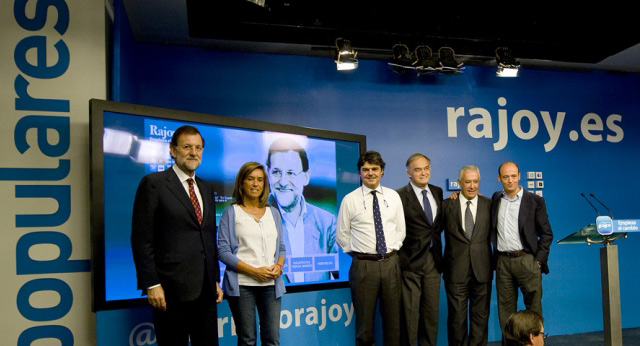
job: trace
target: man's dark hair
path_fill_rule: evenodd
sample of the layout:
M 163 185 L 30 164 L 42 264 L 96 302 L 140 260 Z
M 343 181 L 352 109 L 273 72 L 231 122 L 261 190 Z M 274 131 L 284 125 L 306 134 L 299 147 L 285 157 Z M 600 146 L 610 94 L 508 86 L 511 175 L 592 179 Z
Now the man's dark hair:
M 368 151 L 361 155 L 360 157 L 357 164 L 358 171 L 360 170 L 362 166 L 366 163 L 377 165 L 379 165 L 383 171 L 385 167 L 385 163 L 379 153 L 375 151 Z
M 270 146 L 268 152 L 266 163 L 267 168 L 271 168 L 271 154 L 279 152 L 285 153 L 291 151 L 298 153 L 301 161 L 303 171 L 306 172 L 309 170 L 309 162 L 308 157 L 306 152 L 298 142 L 293 139 L 289 137 L 280 137 L 273 142 Z
M 507 346 L 526 345 L 531 345 L 530 335 L 538 336 L 541 333 L 544 320 L 539 314 L 531 310 L 523 310 L 511 314 L 504 327 L 503 335 Z
M 197 128 L 193 126 L 187 125 L 185 125 L 178 128 L 178 129 L 174 131 L 170 144 L 173 148 L 178 146 L 178 139 L 183 135 L 193 135 L 197 134 L 201 137 L 204 148 L 204 143 L 205 143 L 204 139 Z

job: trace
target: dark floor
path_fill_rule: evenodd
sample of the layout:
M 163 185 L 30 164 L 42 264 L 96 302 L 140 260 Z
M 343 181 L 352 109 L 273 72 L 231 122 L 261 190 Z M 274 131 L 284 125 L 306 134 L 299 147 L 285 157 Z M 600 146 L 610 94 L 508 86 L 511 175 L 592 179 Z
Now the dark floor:
M 570 346 L 593 346 L 597 345 L 599 346 L 604 345 L 604 332 L 593 332 L 589 333 L 567 335 L 555 336 L 549 336 L 545 342 L 545 346 L 553 346 L 557 345 Z M 627 329 L 622 329 L 622 333 L 623 345 L 628 346 L 640 346 L 640 328 L 629 328 Z M 488 346 L 499 346 L 501 342 L 490 342 Z

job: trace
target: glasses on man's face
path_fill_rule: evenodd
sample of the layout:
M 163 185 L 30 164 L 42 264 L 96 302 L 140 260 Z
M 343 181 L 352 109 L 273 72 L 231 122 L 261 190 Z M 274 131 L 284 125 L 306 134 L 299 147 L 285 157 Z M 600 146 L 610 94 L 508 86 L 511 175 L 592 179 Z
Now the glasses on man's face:
M 535 334 L 536 336 L 540 335 L 544 341 L 545 340 L 546 340 L 548 336 L 548 333 L 537 332 L 539 333 Z
M 284 176 L 289 179 L 291 179 L 296 178 L 299 174 L 303 172 L 302 170 L 296 173 L 296 172 L 290 170 L 285 172 L 279 169 L 273 169 L 269 171 L 270 176 L 276 179 L 280 179 Z
M 203 151 L 203 146 L 197 145 L 196 146 L 190 145 L 185 145 L 181 146 L 177 146 L 184 152 L 190 152 L 195 149 L 195 151 L 199 153 Z

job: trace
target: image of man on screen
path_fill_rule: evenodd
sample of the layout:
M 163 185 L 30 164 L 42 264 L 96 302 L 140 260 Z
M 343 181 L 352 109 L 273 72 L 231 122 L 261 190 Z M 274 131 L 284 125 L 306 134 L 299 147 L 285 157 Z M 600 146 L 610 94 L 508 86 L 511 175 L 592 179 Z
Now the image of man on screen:
M 334 215 L 305 201 L 303 194 L 304 187 L 308 185 L 310 180 L 309 161 L 306 151 L 297 141 L 289 137 L 282 137 L 275 140 L 269 148 L 266 164 L 268 170 L 271 192 L 269 203 L 278 207 L 282 216 L 284 229 L 284 238 L 288 256 L 287 263 L 290 268 L 284 279 L 289 282 L 307 282 L 327 280 L 338 277 L 337 256 L 335 256 L 335 270 L 327 271 L 313 271 L 313 267 L 303 271 L 295 272 L 297 258 L 307 257 L 319 254 L 337 254 L 336 237 L 336 219 Z M 316 260 L 312 259 L 310 264 L 314 265 Z

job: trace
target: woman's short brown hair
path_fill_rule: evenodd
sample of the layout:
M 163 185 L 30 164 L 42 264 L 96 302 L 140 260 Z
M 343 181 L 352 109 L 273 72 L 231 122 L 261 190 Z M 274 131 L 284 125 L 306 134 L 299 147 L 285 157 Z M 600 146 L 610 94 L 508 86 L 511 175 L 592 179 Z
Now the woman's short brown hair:
M 262 192 L 259 198 L 260 207 L 263 207 L 267 204 L 270 192 L 268 177 L 265 167 L 261 164 L 256 162 L 246 162 L 240 169 L 236 177 L 234 185 L 233 198 L 235 199 L 235 203 L 241 205 L 244 203 L 244 197 L 243 182 L 254 170 L 259 169 L 263 172 L 264 180 L 264 187 Z

